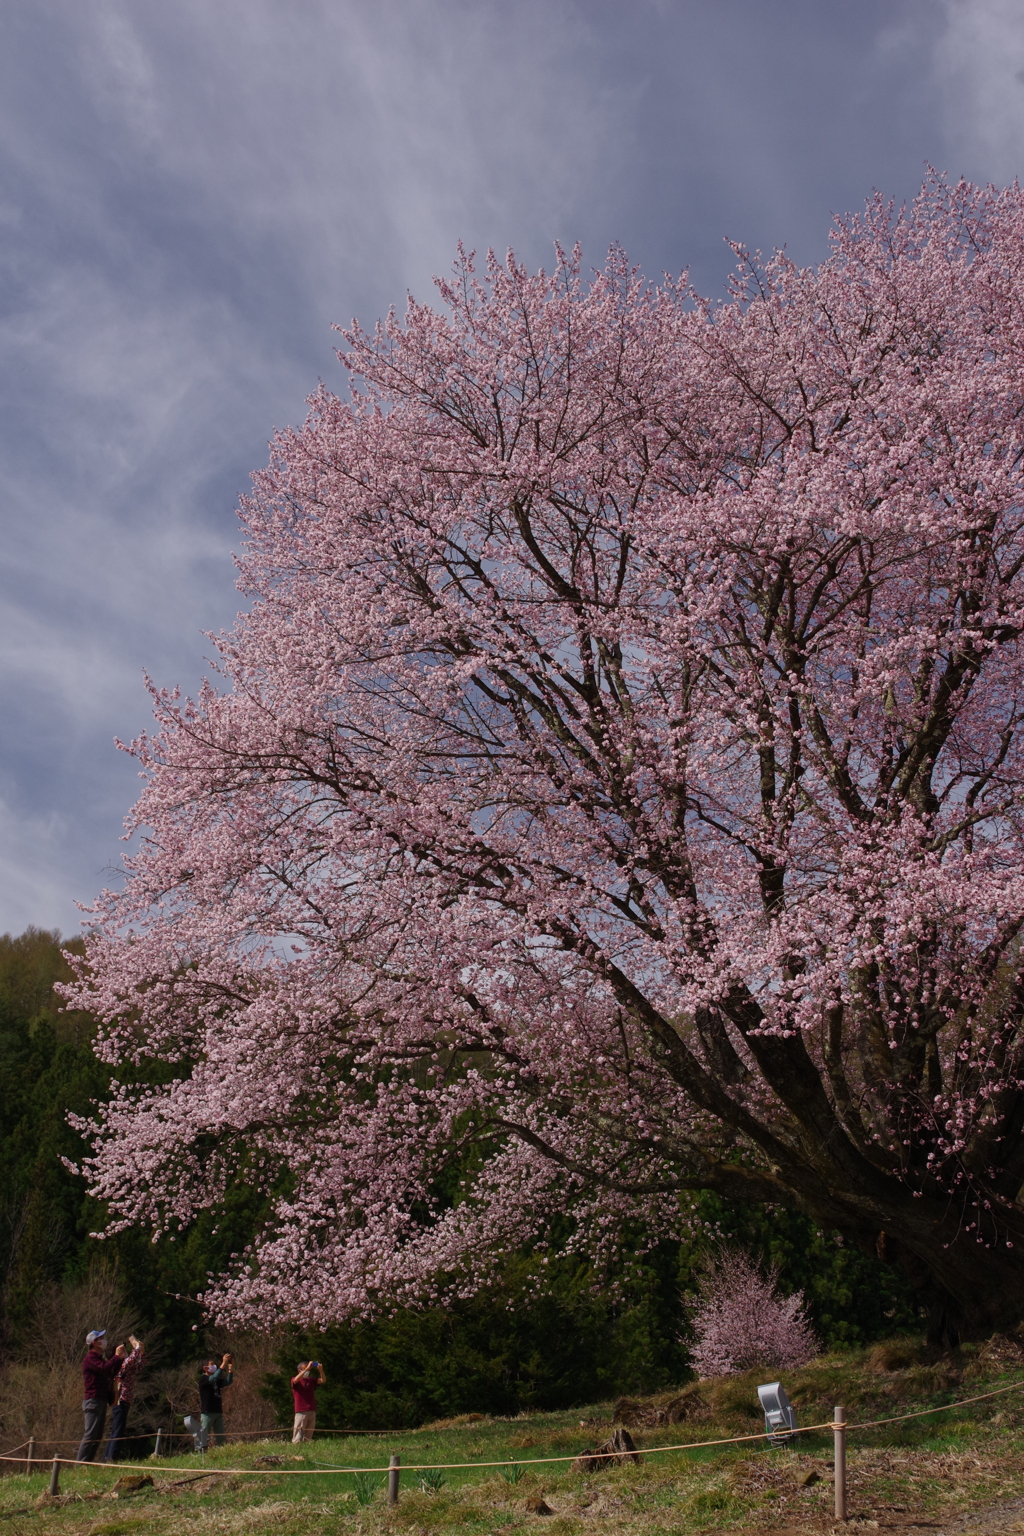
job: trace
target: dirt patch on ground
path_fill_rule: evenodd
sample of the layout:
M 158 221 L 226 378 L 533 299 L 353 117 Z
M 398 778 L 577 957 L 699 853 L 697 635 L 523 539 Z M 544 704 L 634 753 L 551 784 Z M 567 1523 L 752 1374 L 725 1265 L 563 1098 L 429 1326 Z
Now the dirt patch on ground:
M 964 1514 L 941 1528 L 942 1536 L 987 1536 L 987 1533 L 1024 1531 L 1024 1497 L 1014 1497 Z

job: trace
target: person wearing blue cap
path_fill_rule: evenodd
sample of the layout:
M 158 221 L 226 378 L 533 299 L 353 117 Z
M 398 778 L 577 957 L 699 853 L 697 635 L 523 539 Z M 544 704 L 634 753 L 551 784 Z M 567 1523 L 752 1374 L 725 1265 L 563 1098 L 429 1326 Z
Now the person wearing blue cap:
M 83 1410 L 85 1417 L 84 1433 L 75 1459 L 80 1462 L 93 1462 L 102 1438 L 112 1379 L 120 1369 L 124 1353 L 123 1345 L 108 1359 L 104 1359 L 104 1339 L 107 1332 L 103 1329 L 89 1332 L 86 1339 L 87 1352 L 81 1363 L 83 1379 Z

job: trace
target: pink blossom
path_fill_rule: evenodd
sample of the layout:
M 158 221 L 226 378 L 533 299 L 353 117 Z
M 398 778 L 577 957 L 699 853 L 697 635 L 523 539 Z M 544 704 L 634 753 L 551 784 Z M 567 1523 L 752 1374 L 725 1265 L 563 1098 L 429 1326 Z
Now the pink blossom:
M 709 1258 L 698 1278 L 697 1299 L 692 1318 L 694 1342 L 690 1358 L 702 1378 L 741 1373 L 761 1366 L 768 1373 L 804 1364 L 821 1350 L 805 1310 L 801 1290 L 786 1298 L 778 1291 L 779 1266 L 772 1265 L 764 1276 L 750 1258 L 739 1250 L 722 1249 Z
M 830 257 L 815 269 L 738 255 L 733 297 L 715 307 L 677 280 L 650 287 L 618 251 L 587 281 L 577 253 L 558 252 L 553 274 L 462 253 L 440 301 L 344 336 L 350 398 L 319 389 L 302 428 L 279 433 L 242 509 L 240 584 L 251 606 L 215 644 L 218 668 L 193 700 L 153 687 L 156 730 L 130 745 L 144 779 L 123 883 L 88 910 L 88 959 L 69 998 L 103 1021 L 97 1048 L 122 1084 L 96 1115 L 88 1176 L 111 1224 L 178 1232 L 240 1176 L 276 1194 L 268 1227 L 207 1294 L 209 1311 L 232 1322 L 285 1316 L 309 1325 L 479 1286 L 506 1252 L 571 1217 L 570 1244 L 600 1257 L 681 1229 L 693 1190 L 788 1204 L 905 1265 L 937 1319 L 996 1324 L 1022 1290 L 1022 1038 L 1024 607 L 1024 194 L 931 180 L 907 210 L 880 201 L 834 226 Z M 173 1080 L 140 1087 L 136 1063 L 170 1063 Z

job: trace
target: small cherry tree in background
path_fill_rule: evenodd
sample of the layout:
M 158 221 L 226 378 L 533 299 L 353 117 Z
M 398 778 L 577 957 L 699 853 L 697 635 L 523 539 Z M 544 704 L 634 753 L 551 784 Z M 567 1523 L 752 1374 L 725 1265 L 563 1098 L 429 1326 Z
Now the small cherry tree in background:
M 675 1232 L 694 1190 L 787 1205 L 902 1266 L 929 1309 L 935 1338 L 1017 1321 L 1024 1295 L 1024 653 L 1024 193 L 934 182 L 904 211 L 877 201 L 833 228 L 831 254 L 815 269 L 740 257 L 732 298 L 714 307 L 680 281 L 649 287 L 617 252 L 588 283 L 576 255 L 559 254 L 553 275 L 463 255 L 441 301 L 345 338 L 351 398 L 317 392 L 303 428 L 280 433 L 245 505 L 240 583 L 252 606 L 216 644 L 218 672 L 193 701 L 154 689 L 157 730 L 131 746 L 145 780 L 122 888 L 97 900 L 73 1002 L 103 1020 L 97 1048 L 124 1080 L 96 1120 L 89 1178 L 113 1225 L 179 1231 L 242 1177 L 267 1192 L 268 1226 L 205 1297 L 210 1313 L 232 1327 L 290 1319 L 307 1326 L 479 1286 L 508 1249 L 556 1229 L 593 1254 L 613 1251 L 620 1232 Z
M 779 1293 L 779 1267 L 772 1266 L 765 1276 L 748 1256 L 740 1250 L 721 1249 L 710 1254 L 698 1276 L 697 1297 L 691 1318 L 694 1338 L 690 1359 L 701 1378 L 740 1373 L 760 1366 L 769 1371 L 802 1365 L 820 1352 L 820 1345 L 805 1311 L 802 1290 L 787 1297 Z

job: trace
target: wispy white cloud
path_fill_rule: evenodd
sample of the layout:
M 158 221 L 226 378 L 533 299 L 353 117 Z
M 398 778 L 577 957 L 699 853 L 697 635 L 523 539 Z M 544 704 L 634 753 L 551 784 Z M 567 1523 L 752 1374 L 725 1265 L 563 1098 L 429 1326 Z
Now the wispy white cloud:
M 65 919 L 65 933 L 70 934 L 77 925 L 68 921 L 66 846 L 70 834 L 65 818 L 53 810 L 26 817 L 22 811 L 11 806 L 0 797 L 0 886 L 5 892 L 5 922 L 7 931 L 18 932 L 33 924 L 40 926 L 58 926 L 56 914 L 60 913 Z
M 113 751 L 113 734 L 132 735 L 148 716 L 141 669 L 194 688 L 203 667 L 203 630 L 228 622 L 238 603 L 233 584 L 234 503 L 274 426 L 298 418 L 319 374 L 337 376 L 330 322 L 379 313 L 451 260 L 456 238 L 503 241 L 518 235 L 537 256 L 574 216 L 614 149 L 616 88 L 586 81 L 588 29 L 572 6 L 446 4 L 196 3 L 166 7 L 45 0 L 9 32 L 0 75 L 0 122 L 6 157 L 0 221 L 13 237 L 2 259 L 9 298 L 0 313 L 0 405 L 7 425 L 0 460 L 0 631 L 5 639 L 0 704 L 6 722 L 1 829 L 0 929 L 34 919 L 74 926 L 74 899 L 92 897 L 103 865 L 117 857 L 121 817 L 132 799 L 130 766 Z
M 943 0 L 945 26 L 939 30 L 935 47 L 935 78 L 950 148 L 956 159 L 949 167 L 952 174 L 965 174 L 976 180 L 1007 182 L 1024 173 L 1024 9 L 1018 0 Z
M 725 273 L 724 233 L 813 260 L 823 246 L 829 212 L 859 202 L 873 184 L 903 195 L 919 184 L 925 158 L 944 164 L 951 146 L 978 174 L 1013 175 L 1020 142 L 1020 18 L 1010 0 L 859 0 L 853 8 L 793 0 L 449 0 L 37 0 L 0 14 L 0 512 L 3 756 L 0 760 L 0 930 L 32 921 L 74 927 L 74 899 L 90 899 L 118 854 L 121 820 L 135 792 L 131 766 L 111 745 L 147 721 L 141 669 L 193 689 L 203 670 L 204 630 L 229 622 L 238 601 L 233 585 L 234 504 L 273 427 L 299 418 L 319 375 L 340 383 L 329 323 L 373 318 L 448 267 L 458 238 L 478 247 L 512 244 L 530 263 L 550 262 L 552 239 L 581 239 L 592 262 L 617 238 L 656 271 L 692 263 L 706 288 Z

